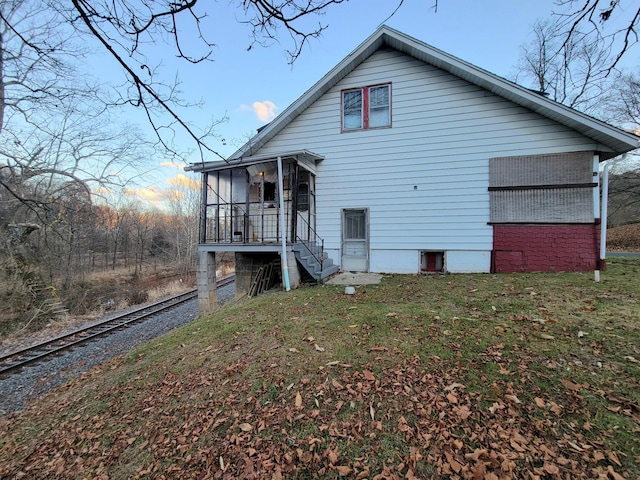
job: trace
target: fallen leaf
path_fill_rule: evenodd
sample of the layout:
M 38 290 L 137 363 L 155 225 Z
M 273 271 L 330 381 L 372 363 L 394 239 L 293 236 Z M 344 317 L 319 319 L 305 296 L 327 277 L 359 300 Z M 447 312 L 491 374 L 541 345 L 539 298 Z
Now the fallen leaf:
M 374 346 L 368 350 L 369 352 L 373 351 L 377 351 L 381 352 L 386 351 L 384 352 L 388 351 L 388 349 L 387 347 L 379 346 Z
M 289 348 L 288 351 L 293 353 L 297 353 L 299 352 L 296 348 L 292 347 L 293 348 Z
M 625 356 L 623 358 L 633 363 L 640 363 L 640 361 L 632 356 Z
M 375 416 L 375 411 L 372 404 L 371 406 L 370 404 L 369 412 L 372 420 L 374 420 Z
M 365 369 L 363 372 L 364 378 L 369 381 L 374 381 L 375 379 L 375 378 L 372 372 L 368 370 Z
M 465 404 L 457 409 L 457 413 L 461 420 L 466 420 L 471 414 L 470 410 L 469 409 Z
M 545 462 L 543 468 L 548 474 L 553 475 L 559 475 L 560 473 L 560 469 L 554 464 Z
M 343 385 L 334 378 L 331 383 L 332 383 L 332 386 L 339 390 L 341 390 L 344 388 Z
M 564 377 L 561 381 L 565 387 L 569 389 L 570 390 L 577 392 L 577 391 L 581 390 L 582 386 L 583 385 L 577 384 L 565 378 Z
M 506 399 L 516 404 L 520 404 L 522 403 L 515 394 L 509 394 L 505 395 L 505 397 Z
M 316 351 L 323 352 L 325 351 L 324 347 L 320 347 L 318 344 L 314 344 L 314 347 Z
M 538 397 L 535 397 L 534 400 L 536 404 L 539 408 L 545 408 L 546 406 L 546 404 L 544 400 Z
M 552 340 L 556 339 L 555 338 L 554 336 L 548 334 L 542 333 L 538 333 L 536 336 L 541 339 Z
M 551 411 L 556 414 L 559 415 L 562 413 L 562 406 L 559 405 L 554 402 L 550 402 L 551 407 L 550 408 Z
M 336 468 L 340 476 L 346 476 L 350 474 L 352 470 L 351 469 L 350 467 L 346 466 L 337 466 Z
M 397 317 L 397 313 L 393 312 L 391 312 L 385 315 L 388 318 L 393 318 Z
M 487 449 L 476 449 L 473 453 L 469 453 L 465 454 L 465 458 L 471 460 L 473 460 L 477 462 L 480 458 L 481 457 L 490 455 Z
M 576 444 L 573 442 L 569 441 L 568 444 L 570 447 L 579 452 L 583 452 L 584 450 L 584 449 L 580 447 Z
M 247 432 L 251 431 L 253 429 L 252 425 L 251 425 L 247 423 L 241 423 L 239 426 L 239 427 L 242 431 Z
M 452 454 L 449 452 L 445 452 L 445 455 L 449 464 L 451 468 L 455 473 L 458 473 L 462 470 L 462 466 L 454 459 Z
M 620 461 L 616 453 L 612 451 L 608 451 L 606 452 L 608 459 L 620 467 L 622 466 Z
M 295 406 L 297 407 L 301 407 L 302 405 L 302 397 L 300 393 L 298 392 L 296 393 L 295 402 Z
M 607 471 L 612 478 L 614 480 L 625 480 L 625 478 L 619 474 L 614 471 L 613 467 L 609 465 L 607 468 Z
M 460 383 L 454 383 L 444 388 L 445 391 L 451 391 L 459 387 L 463 387 L 464 389 L 464 385 Z
M 524 448 L 514 440 L 511 440 L 510 443 L 511 447 L 515 450 L 522 453 L 526 451 L 526 449 Z

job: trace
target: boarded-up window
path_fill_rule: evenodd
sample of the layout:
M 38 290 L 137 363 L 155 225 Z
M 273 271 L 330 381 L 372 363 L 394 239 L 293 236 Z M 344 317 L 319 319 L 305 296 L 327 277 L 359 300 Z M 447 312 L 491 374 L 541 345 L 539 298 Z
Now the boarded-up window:
M 576 153 L 495 158 L 490 159 L 490 182 L 489 186 L 491 207 L 491 223 L 592 223 L 594 219 L 593 214 L 593 188 L 598 185 L 594 183 L 593 168 L 593 152 L 578 152 Z

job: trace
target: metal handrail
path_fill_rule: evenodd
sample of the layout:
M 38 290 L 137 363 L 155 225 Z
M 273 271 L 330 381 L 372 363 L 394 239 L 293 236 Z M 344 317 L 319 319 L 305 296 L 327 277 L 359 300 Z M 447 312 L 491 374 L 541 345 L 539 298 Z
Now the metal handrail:
M 310 225 L 304 218 L 298 217 L 297 221 L 302 221 L 308 233 L 308 237 L 314 240 L 305 240 L 300 237 L 296 231 L 295 237 L 296 241 L 304 246 L 314 259 L 319 263 L 320 267 L 320 271 L 322 271 L 323 264 L 324 258 L 324 239 L 320 237 Z M 321 255 L 317 256 L 308 244 L 312 241 L 316 245 L 320 244 L 320 254 Z

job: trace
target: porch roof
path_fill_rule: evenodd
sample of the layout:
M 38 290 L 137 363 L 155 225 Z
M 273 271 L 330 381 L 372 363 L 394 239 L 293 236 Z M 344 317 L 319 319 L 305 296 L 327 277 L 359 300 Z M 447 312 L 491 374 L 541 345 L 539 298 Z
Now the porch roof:
M 202 172 L 218 171 L 240 166 L 248 166 L 275 161 L 279 156 L 284 160 L 295 160 L 306 169 L 315 174 L 315 167 L 316 163 L 324 159 L 324 156 L 305 150 L 274 154 L 252 155 L 242 157 L 227 161 L 206 162 L 196 163 L 185 167 L 185 171 Z

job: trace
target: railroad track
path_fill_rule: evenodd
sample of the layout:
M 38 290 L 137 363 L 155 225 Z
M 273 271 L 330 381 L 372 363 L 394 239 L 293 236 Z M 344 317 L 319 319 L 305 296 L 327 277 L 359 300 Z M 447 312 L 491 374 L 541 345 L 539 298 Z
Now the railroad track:
M 23 367 L 43 361 L 52 356 L 108 334 L 114 331 L 141 321 L 147 318 L 197 298 L 197 290 L 194 289 L 133 310 L 105 321 L 87 326 L 38 344 L 8 354 L 0 357 L 0 378 L 17 371 Z M 218 280 L 218 288 L 231 284 L 235 279 L 234 274 Z

